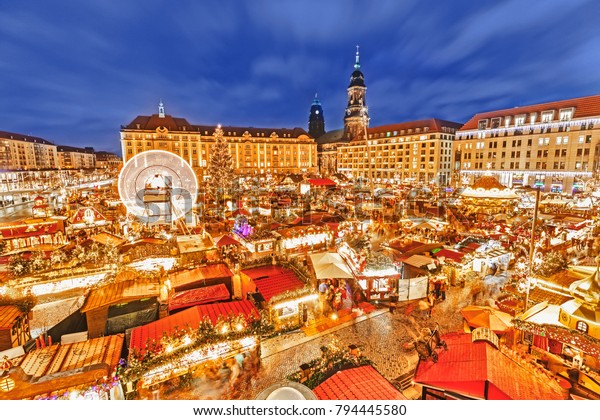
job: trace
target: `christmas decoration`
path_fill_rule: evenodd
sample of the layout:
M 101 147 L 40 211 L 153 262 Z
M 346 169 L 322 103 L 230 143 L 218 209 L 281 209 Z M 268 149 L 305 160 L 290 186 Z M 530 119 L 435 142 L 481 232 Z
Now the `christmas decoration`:
M 232 158 L 228 144 L 224 138 L 223 131 L 220 125 L 216 129 L 214 134 L 215 142 L 210 149 L 210 158 L 207 170 L 209 178 L 208 186 L 210 193 L 216 198 L 218 211 L 224 216 L 223 212 L 225 207 L 224 202 L 225 196 L 230 195 L 233 186 L 234 174 L 233 163 Z

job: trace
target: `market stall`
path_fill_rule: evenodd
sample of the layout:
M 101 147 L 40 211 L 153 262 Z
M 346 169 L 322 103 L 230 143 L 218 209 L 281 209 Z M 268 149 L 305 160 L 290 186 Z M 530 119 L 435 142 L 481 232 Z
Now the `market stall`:
M 121 355 L 124 338 L 124 334 L 118 334 L 72 343 L 48 344 L 33 350 L 25 355 L 16 359 L 10 360 L 12 366 L 2 380 L 5 386 L 0 393 L 0 399 L 17 400 L 30 399 L 59 400 L 95 400 L 124 399 L 119 376 L 117 372 Z
M 304 284 L 292 270 L 279 266 L 262 266 L 241 271 L 242 281 L 253 283 L 265 304 L 265 309 L 269 311 L 270 320 L 274 325 L 276 329 L 289 328 L 307 323 L 309 312 L 315 311 L 318 296 L 314 288 Z
M 132 330 L 129 348 L 129 368 L 124 373 L 124 381 L 131 392 L 141 393 L 144 389 L 155 388 L 166 381 L 185 375 L 201 375 L 208 366 L 220 366 L 226 361 L 236 356 L 258 352 L 261 329 L 260 316 L 255 306 L 249 300 L 195 306 L 185 310 Z

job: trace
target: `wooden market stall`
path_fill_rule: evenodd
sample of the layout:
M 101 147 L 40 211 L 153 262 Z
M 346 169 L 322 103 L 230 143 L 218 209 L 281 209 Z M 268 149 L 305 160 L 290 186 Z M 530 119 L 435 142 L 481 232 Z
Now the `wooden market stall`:
M 65 344 L 56 344 L 36 349 L 19 358 L 10 361 L 13 367 L 8 370 L 8 374 L 1 379 L 7 387 L 0 392 L 0 399 L 18 400 L 27 399 L 86 399 L 90 400 L 109 399 L 123 399 L 119 381 L 116 375 L 116 369 L 120 359 L 124 338 L 123 334 L 96 338 L 85 341 Z
M 136 278 L 112 283 L 90 291 L 80 311 L 86 315 L 89 337 L 94 338 L 125 331 L 125 330 L 157 319 L 159 306 L 158 299 L 160 289 L 158 280 L 140 279 Z
M 20 310 L 17 306 L 11 305 L 0 306 L 0 351 L 23 345 L 31 338 L 28 315 Z

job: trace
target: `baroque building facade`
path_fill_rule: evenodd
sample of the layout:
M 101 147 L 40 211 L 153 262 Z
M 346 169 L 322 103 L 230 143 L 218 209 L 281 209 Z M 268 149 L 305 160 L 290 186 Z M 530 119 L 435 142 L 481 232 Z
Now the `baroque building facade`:
M 315 140 L 302 128 L 263 128 L 222 126 L 224 137 L 229 145 L 235 172 L 242 177 L 291 174 L 300 173 L 315 173 L 317 169 L 317 153 Z M 204 179 L 210 156 L 210 150 L 215 141 L 214 137 L 216 126 L 195 125 L 182 118 L 174 117 L 165 113 L 162 101 L 157 114 L 137 117 L 130 123 L 121 127 L 120 136 L 123 160 L 124 164 L 138 153 L 151 150 L 163 150 L 171 152 L 186 160 L 196 172 L 200 179 Z

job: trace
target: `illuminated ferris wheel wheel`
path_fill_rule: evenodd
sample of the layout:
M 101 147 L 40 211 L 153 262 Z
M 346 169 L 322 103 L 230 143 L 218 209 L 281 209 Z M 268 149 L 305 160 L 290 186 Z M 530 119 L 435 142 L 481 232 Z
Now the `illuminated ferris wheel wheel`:
M 121 171 L 118 182 L 119 194 L 129 213 L 137 217 L 144 224 L 171 224 L 183 218 L 192 218 L 192 207 L 197 197 L 198 185 L 196 176 L 190 165 L 176 154 L 165 151 L 147 151 L 136 155 L 127 162 Z

